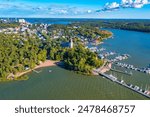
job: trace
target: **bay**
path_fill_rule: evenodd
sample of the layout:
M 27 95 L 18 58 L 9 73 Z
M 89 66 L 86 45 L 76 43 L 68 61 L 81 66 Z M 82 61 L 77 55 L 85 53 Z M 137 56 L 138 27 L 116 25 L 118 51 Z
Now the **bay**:
M 42 72 L 38 74 L 34 72 L 28 73 L 29 80 L 25 81 L 18 81 L 12 82 L 0 83 L 0 99 L 52 99 L 50 100 L 59 99 L 63 100 L 70 99 L 68 100 L 75 99 L 97 99 L 95 100 L 102 99 L 121 99 L 125 100 L 134 99 L 148 99 L 130 90 L 119 85 L 104 78 L 100 76 L 88 76 L 77 74 L 71 71 L 66 70 L 57 66 L 53 67 L 41 68 Z M 129 59 L 122 62 L 132 64 L 138 67 L 147 67 L 150 63 L 150 33 L 145 33 L 130 31 L 114 29 L 107 29 L 113 32 L 115 38 L 105 40 L 103 44 L 99 45 L 100 48 L 103 47 L 108 51 L 114 51 L 118 53 L 122 54 L 126 53 L 132 55 Z M 127 83 L 131 83 L 138 86 L 145 87 L 146 85 L 150 86 L 150 75 L 133 71 L 133 75 L 129 76 L 114 72 L 110 71 L 109 74 L 113 74 L 119 79 L 124 79 Z M 47 72 L 52 69 L 51 73 Z M 121 68 L 116 68 L 119 69 Z
M 38 69 L 43 71 L 39 74 L 32 72 L 28 74 L 29 78 L 29 80 L 25 81 L 20 81 L 5 83 L 1 83 L 0 86 L 0 99 L 7 99 L 22 100 L 22 99 L 29 100 L 27 99 L 33 100 L 37 100 L 35 99 L 42 100 L 48 99 L 53 100 L 79 100 L 77 99 L 84 100 L 90 99 L 94 100 L 103 99 L 103 100 L 110 99 L 148 99 L 132 91 L 114 83 L 99 76 L 88 76 L 80 75 L 70 71 L 60 68 L 56 66 L 57 67 L 49 67 L 40 69 Z M 47 71 L 52 70 L 51 74 Z

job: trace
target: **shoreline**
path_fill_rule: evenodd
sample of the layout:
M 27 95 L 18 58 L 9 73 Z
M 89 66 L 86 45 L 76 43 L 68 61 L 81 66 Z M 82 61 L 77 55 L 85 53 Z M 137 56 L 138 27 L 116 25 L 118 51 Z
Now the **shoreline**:
M 16 74 L 15 77 L 17 77 L 17 78 L 22 76 L 36 69 L 41 68 L 47 67 L 56 66 L 56 63 L 60 61 L 47 60 L 41 63 L 39 64 L 41 65 L 38 65 L 32 69 L 22 72 Z

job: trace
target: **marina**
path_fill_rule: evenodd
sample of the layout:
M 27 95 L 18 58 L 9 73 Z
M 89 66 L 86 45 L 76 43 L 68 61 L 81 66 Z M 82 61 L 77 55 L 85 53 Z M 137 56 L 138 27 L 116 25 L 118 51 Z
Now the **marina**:
M 114 68 L 110 67 L 110 69 L 108 65 L 104 66 L 105 68 L 105 70 L 101 69 L 98 69 L 93 72 L 96 72 L 101 71 L 103 72 L 99 72 L 99 74 L 108 79 L 114 82 L 116 82 L 116 83 L 129 89 L 146 97 L 150 98 L 150 89 L 148 88 L 143 89 L 141 88 L 136 84 L 129 83 L 131 82 L 127 80 L 127 84 L 123 79 L 120 80 L 116 77 L 111 74 L 109 75 L 104 72 L 102 71 L 107 71 L 106 72 L 110 70 L 113 72 L 116 72 L 121 74 L 128 75 L 130 77 L 134 77 L 135 72 L 131 72 L 134 71 L 136 71 L 140 73 L 150 74 L 150 65 L 147 67 L 139 68 L 141 67 L 134 67 L 136 66 L 131 64 L 125 63 L 120 62 L 123 61 L 130 61 L 131 57 L 132 58 L 130 54 L 126 53 L 128 54 L 118 54 L 117 51 L 115 52 L 109 50 L 104 47 L 97 48 L 96 46 L 91 48 L 90 48 L 93 52 L 97 52 L 99 53 L 98 56 L 100 58 L 106 60 L 113 65 L 115 65 L 121 68 L 126 68 L 121 70 L 119 69 L 115 69 L 115 66 Z M 128 69 L 128 71 L 124 70 L 127 69 Z M 113 56 L 114 57 L 112 57 L 109 56 Z M 107 57 L 111 57 L 110 58 L 109 58 Z M 104 48 L 106 49 L 103 49 Z M 100 50 L 102 51 L 99 51 Z
M 139 51 L 136 51 L 136 48 L 134 52 L 135 53 L 131 53 L 130 50 L 133 46 L 132 45 L 132 41 L 131 44 L 125 48 L 126 50 L 120 46 L 115 46 L 116 43 L 121 45 L 121 43 L 126 43 L 126 40 L 124 37 L 122 37 L 123 41 L 120 41 L 120 38 L 114 37 L 118 39 L 111 40 L 109 40 L 105 41 L 110 43 L 105 43 L 100 46 L 100 48 L 107 48 L 104 50 L 108 51 L 112 51 L 112 50 L 116 52 L 116 56 L 113 58 L 107 58 L 103 56 L 99 57 L 105 59 L 112 63 L 113 67 L 113 68 L 109 69 L 111 70 L 110 74 L 114 72 L 118 72 L 117 75 L 118 78 L 117 79 L 112 75 L 108 75 L 104 73 L 103 74 L 105 74 L 105 78 L 107 77 L 110 80 L 124 86 L 125 87 L 146 97 L 150 98 L 150 90 L 146 83 L 150 84 L 149 80 L 150 76 L 149 77 L 150 71 L 150 66 L 148 62 L 148 57 L 150 61 L 150 57 L 146 54 L 142 53 L 140 49 Z M 123 53 L 126 51 L 127 54 L 120 54 L 120 55 L 117 53 Z M 114 40 L 116 40 L 115 45 L 112 44 Z M 114 32 L 115 34 L 117 30 L 113 29 L 112 29 Z M 147 88 L 143 89 L 142 89 L 141 85 Z M 107 45 L 111 43 L 113 46 L 109 46 Z M 124 78 L 122 80 L 122 76 L 123 74 Z M 122 33 L 127 31 L 119 31 L 122 32 Z M 130 36 L 126 36 L 127 39 L 127 37 L 130 38 Z M 136 67 L 137 66 L 142 66 L 142 67 Z M 142 32 L 140 36 L 143 35 Z M 114 67 L 117 66 L 117 69 Z M 131 64 L 129 63 L 133 63 L 133 65 Z M 138 81 L 136 80 L 140 80 L 140 82 Z M 148 67 L 143 67 L 144 66 L 146 66 Z M 142 50 L 143 52 L 144 50 L 144 49 Z M 121 62 L 122 60 L 123 62 L 123 63 Z M 139 41 L 140 42 L 143 40 Z M 125 42 L 123 42 L 124 40 Z M 147 51 L 149 51 L 148 49 Z M 144 65 L 143 64 L 144 62 Z
M 130 57 L 132 57 L 128 54 L 124 54 L 117 56 L 114 58 L 110 59 L 106 59 L 106 57 L 117 54 L 114 52 L 105 52 L 105 54 L 99 54 L 99 56 L 101 59 L 105 59 L 108 63 L 107 64 L 104 65 L 103 68 L 105 67 L 106 70 L 106 68 L 109 69 L 105 71 L 108 71 L 109 70 L 124 74 L 129 75 L 129 76 L 133 75 L 132 71 L 129 72 L 125 71 L 118 70 L 114 68 L 111 68 L 111 66 L 109 66 L 108 62 L 109 63 L 111 64 L 114 64 L 120 67 L 126 68 L 128 69 L 137 71 L 145 73 L 150 74 L 150 65 L 146 68 L 138 68 L 133 66 L 135 65 L 132 65 L 124 63 L 118 62 L 120 61 L 128 59 Z M 127 88 L 144 96 L 148 98 L 150 98 L 150 91 L 149 87 L 144 89 L 143 89 L 136 85 L 134 86 L 133 84 L 125 83 L 125 81 L 123 80 L 117 80 L 119 79 L 111 74 L 109 75 L 104 72 L 103 71 L 102 69 L 98 69 L 93 71 L 96 72 L 100 75 L 112 81 L 113 82 L 114 82 Z
M 98 48 L 97 46 L 94 46 L 89 48 L 92 52 L 98 52 L 98 56 L 100 59 L 104 59 L 108 61 L 108 62 L 113 64 L 119 67 L 125 68 L 127 69 L 136 71 L 148 74 L 150 74 L 150 64 L 148 67 L 140 68 L 136 67 L 133 65 L 125 63 L 121 63 L 120 61 L 126 60 L 130 58 L 131 56 L 128 54 L 123 54 L 119 55 L 118 53 L 111 51 L 110 52 L 105 49 L 107 48 Z M 127 71 L 123 72 L 125 71 L 117 70 L 112 68 L 110 69 L 109 67 L 110 70 L 121 73 L 129 75 L 132 75 L 133 74 L 132 71 L 128 72 Z M 109 58 L 109 59 L 106 57 L 113 56 L 116 55 L 114 58 Z

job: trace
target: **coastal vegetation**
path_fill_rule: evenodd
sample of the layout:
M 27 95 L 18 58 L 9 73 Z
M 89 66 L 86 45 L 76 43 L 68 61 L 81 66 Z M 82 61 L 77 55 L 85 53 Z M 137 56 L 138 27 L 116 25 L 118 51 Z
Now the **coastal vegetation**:
M 12 76 L 19 72 L 21 72 L 25 70 L 33 68 L 41 61 L 45 61 L 46 59 L 46 50 L 40 48 L 40 43 L 39 43 L 37 38 L 30 37 L 26 37 L 26 40 L 24 40 L 21 36 L 13 34 L 2 34 L 1 32 L 0 37 L 0 78 L 11 78 L 15 76 Z M 13 75 L 10 75 L 11 74 Z
M 92 75 L 92 70 L 93 68 L 97 68 L 101 66 L 103 64 L 103 60 L 99 59 L 96 53 L 91 52 L 90 50 L 86 49 L 81 45 L 78 46 L 78 47 L 71 49 L 70 49 L 65 53 L 64 54 L 64 59 L 65 67 L 70 70 L 77 71 L 78 73 L 82 73 L 90 75 L 91 73 Z
M 97 53 L 91 52 L 89 49 L 85 48 L 85 42 L 89 43 L 93 41 L 97 40 L 100 42 L 104 39 L 109 37 L 113 34 L 112 33 L 105 30 L 99 30 L 98 28 L 90 26 L 86 27 L 87 26 L 76 27 L 69 25 L 50 25 L 52 26 L 48 26 L 46 31 L 47 32 L 38 30 L 36 34 L 27 34 L 30 33 L 25 31 L 26 32 L 16 34 L 10 33 L 11 34 L 4 33 L 0 33 L 0 77 L 1 81 L 10 80 L 10 79 L 14 80 L 19 79 L 16 74 L 29 70 L 33 69 L 42 62 L 43 62 L 47 59 L 61 61 L 64 63 L 64 67 L 67 69 L 75 71 L 79 73 L 87 74 L 90 75 L 93 68 L 97 68 L 101 66 L 103 62 L 100 58 L 99 60 Z M 70 49 L 70 39 L 73 39 L 74 47 Z M 37 29 L 41 25 L 36 25 L 33 30 Z M 42 38 L 38 36 L 37 34 L 41 34 Z M 43 30 L 42 27 L 41 30 Z
M 28 76 L 27 75 L 23 75 L 23 76 L 12 78 L 14 79 L 6 78 L 8 79 L 4 78 L 2 78 L 1 77 L 0 82 L 8 82 L 14 80 L 12 81 L 17 81 L 28 80 Z

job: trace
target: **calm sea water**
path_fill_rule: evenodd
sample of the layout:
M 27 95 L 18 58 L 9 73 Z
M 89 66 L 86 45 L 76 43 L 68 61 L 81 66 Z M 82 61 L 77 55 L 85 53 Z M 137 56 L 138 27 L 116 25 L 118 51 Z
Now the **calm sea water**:
M 57 67 L 47 67 L 49 68 L 38 69 L 43 71 L 39 74 L 38 74 L 34 72 L 28 74 L 30 78 L 29 80 L 25 81 L 21 81 L 5 83 L 1 83 L 0 86 L 0 99 L 82 99 L 132 99 L 146 99 L 146 98 L 123 87 L 103 78 L 98 76 L 86 76 L 80 75 L 70 71 Z M 52 70 L 51 74 L 47 71 Z
M 56 66 L 57 67 L 49 67 L 40 69 L 38 69 L 43 71 L 39 74 L 32 72 L 28 74 L 29 78 L 29 80 L 25 81 L 20 81 L 4 83 L 0 83 L 0 99 L 148 99 L 130 90 L 112 82 L 100 76 L 88 76 L 80 75 L 75 73 Z M 117 30 L 111 29 L 110 32 L 111 30 L 114 34 L 114 38 L 113 39 L 109 39 L 104 41 L 104 44 L 100 45 L 100 47 L 104 47 L 108 50 L 123 54 L 123 53 L 127 53 L 131 55 L 131 58 L 125 61 L 124 62 L 133 64 L 140 67 L 144 67 L 150 64 L 150 34 L 146 33 L 137 32 L 121 30 Z M 129 76 L 113 72 L 109 72 L 121 79 L 123 79 L 127 82 L 144 87 L 148 84 L 150 87 L 150 75 L 145 75 L 147 74 L 137 72 L 133 72 L 133 76 Z M 47 71 L 52 70 L 51 74 Z

